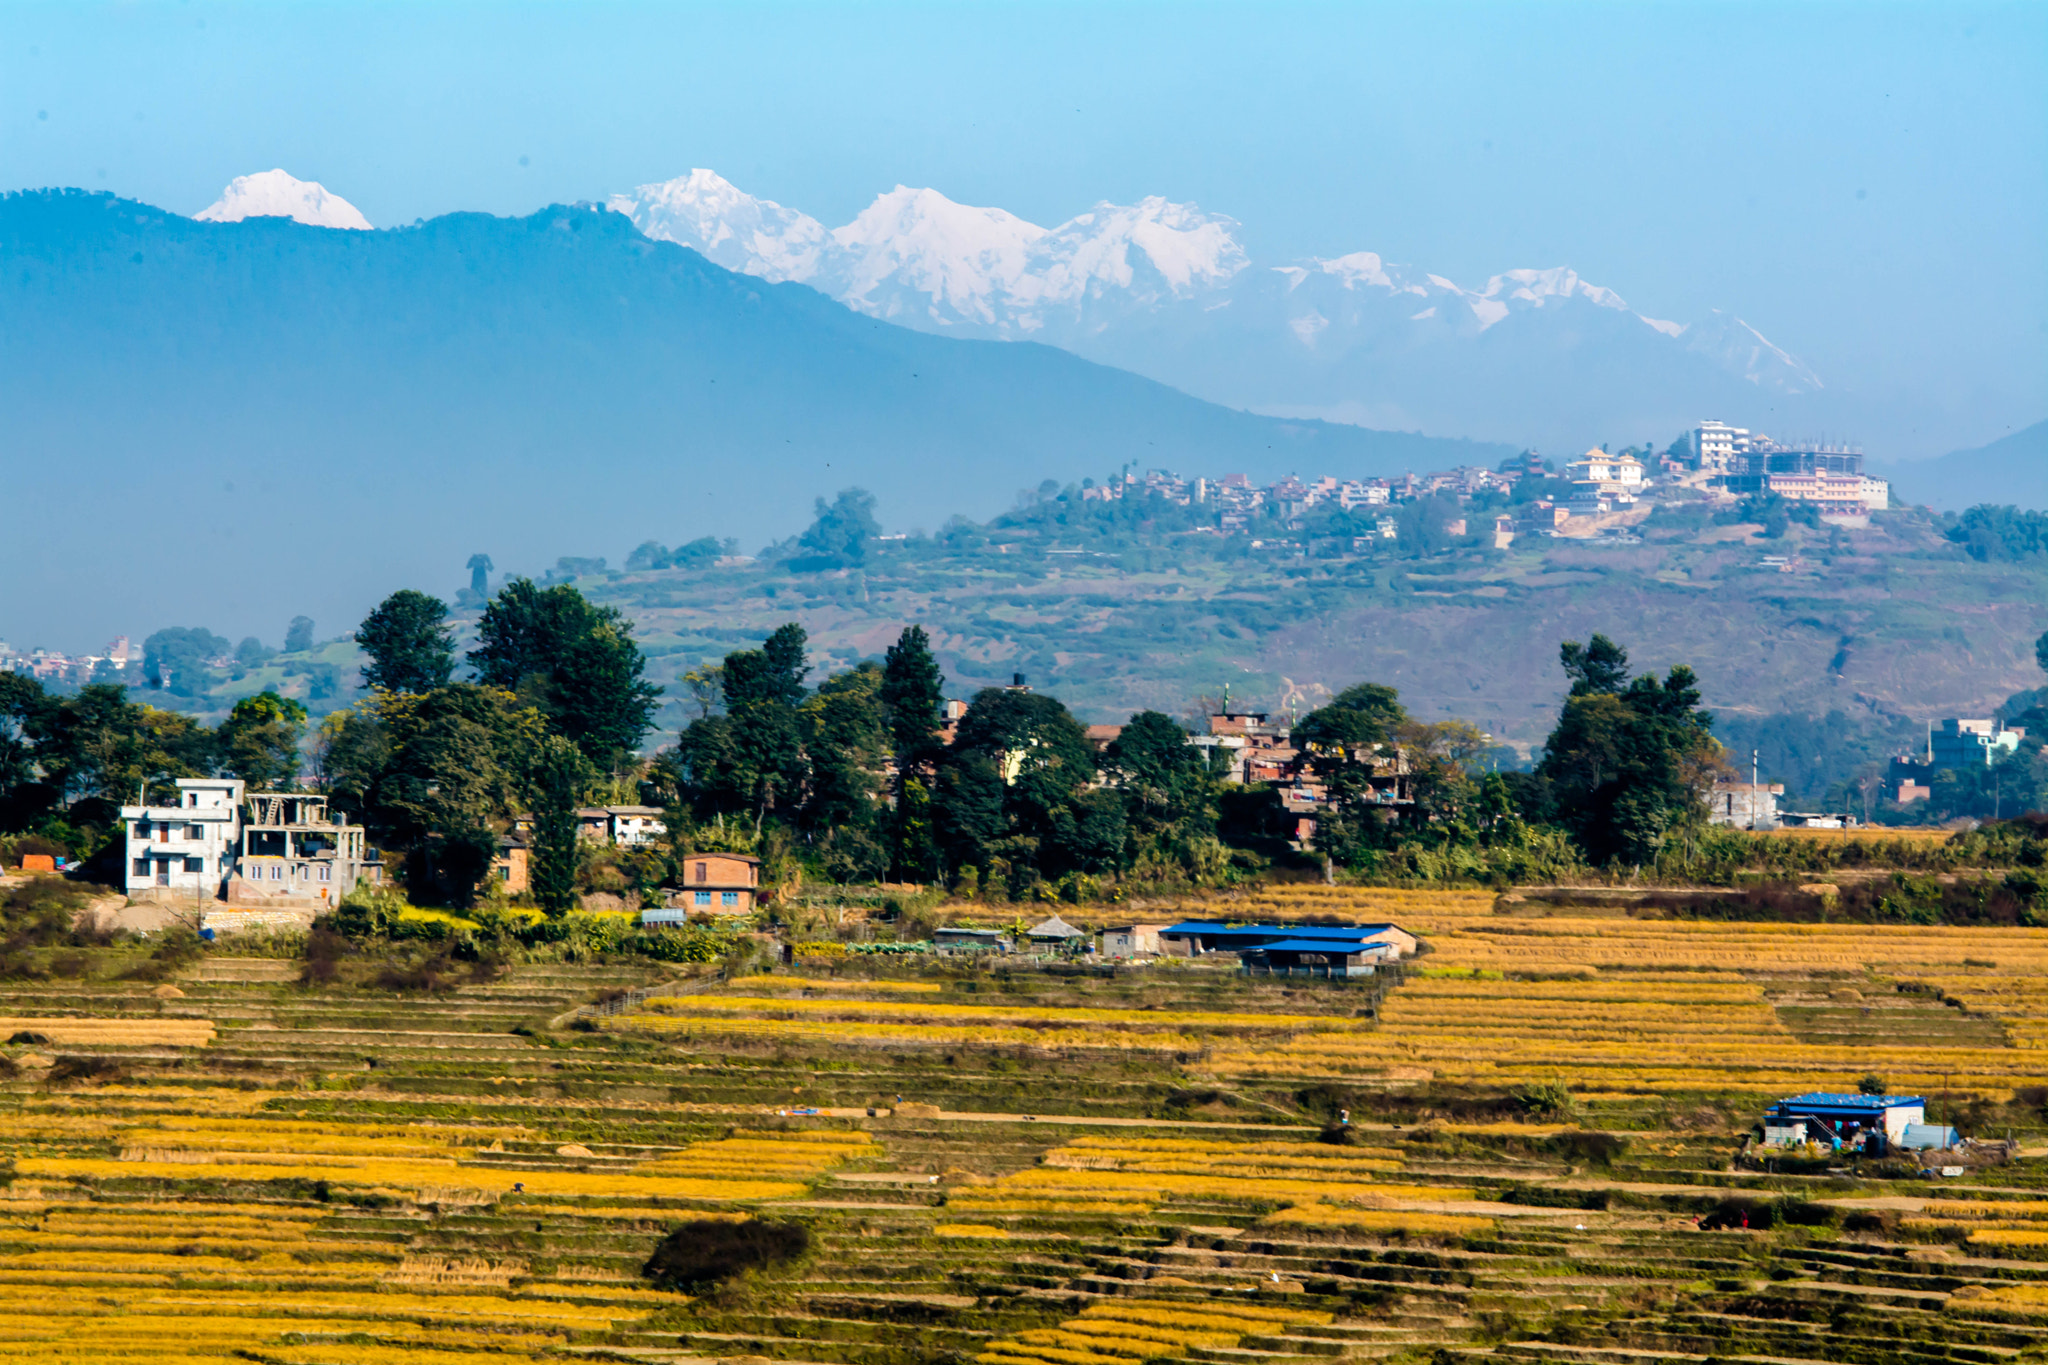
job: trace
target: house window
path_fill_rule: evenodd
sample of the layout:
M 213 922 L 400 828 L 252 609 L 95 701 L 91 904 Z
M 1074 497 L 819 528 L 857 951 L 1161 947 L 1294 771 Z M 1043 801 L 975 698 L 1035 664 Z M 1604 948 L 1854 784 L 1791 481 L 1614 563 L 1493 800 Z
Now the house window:
M 698 862 L 695 866 L 695 881 L 702 883 L 708 880 L 708 864 L 703 862 Z
M 184 870 L 189 873 L 199 874 L 205 872 L 205 861 L 203 857 L 189 857 L 184 859 Z
M 509 881 L 511 870 L 509 863 L 505 864 L 501 864 L 498 869 L 498 873 L 500 881 Z
M 694 893 L 694 903 L 703 906 L 709 906 L 711 902 L 711 893 L 708 891 L 698 891 Z
M 186 837 L 190 840 L 199 841 L 204 839 L 205 835 L 204 826 L 195 823 L 187 826 Z
M 282 880 L 284 876 L 284 868 L 282 864 L 276 864 L 271 866 L 271 880 Z
M 323 864 L 318 871 L 318 880 L 325 882 L 331 881 L 331 867 Z
M 738 893 L 735 891 L 726 891 L 721 893 L 721 905 L 728 907 L 736 907 L 738 904 Z
M 149 872 L 149 858 L 135 858 L 133 862 L 133 876 L 147 876 Z

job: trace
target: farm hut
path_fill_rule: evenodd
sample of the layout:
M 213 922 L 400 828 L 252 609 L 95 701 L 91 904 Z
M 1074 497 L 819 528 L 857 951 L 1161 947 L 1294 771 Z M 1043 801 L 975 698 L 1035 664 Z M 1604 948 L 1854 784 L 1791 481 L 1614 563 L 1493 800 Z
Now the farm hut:
M 1923 1097 L 1814 1092 L 1779 1100 L 1765 1112 L 1763 1124 L 1766 1145 L 1790 1145 L 1811 1140 L 1843 1149 L 1858 1147 L 1876 1156 L 1906 1144 L 1909 1128 L 1925 1128 Z
M 988 952 L 1007 952 L 1011 948 L 1007 939 L 1001 931 L 955 927 L 943 927 L 934 930 L 933 943 L 935 951 L 941 954 L 954 954 Z
M 1063 947 L 1091 937 L 1088 933 L 1066 922 L 1057 914 L 1028 929 L 1027 938 L 1035 945 Z
M 1143 956 L 1156 956 L 1162 952 L 1161 934 L 1168 926 L 1156 924 L 1130 924 L 1105 928 L 1102 934 L 1102 953 L 1106 959 L 1128 959 Z

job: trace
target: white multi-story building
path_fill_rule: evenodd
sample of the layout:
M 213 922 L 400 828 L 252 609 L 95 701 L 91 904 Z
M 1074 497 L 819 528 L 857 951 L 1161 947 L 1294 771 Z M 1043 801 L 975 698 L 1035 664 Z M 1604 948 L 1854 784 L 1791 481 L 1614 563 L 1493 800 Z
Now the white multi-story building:
M 1700 422 L 1693 434 L 1695 457 L 1700 468 L 1726 474 L 1739 456 L 1747 455 L 1751 449 L 1751 433 L 1746 429 L 1736 428 L 1715 420 Z
M 1592 449 L 1580 459 L 1566 465 L 1566 477 L 1580 487 L 1579 491 L 1600 494 L 1634 494 L 1647 487 L 1643 463 L 1631 454 L 1611 455 L 1602 450 Z
M 178 779 L 175 804 L 126 806 L 120 810 L 127 831 L 126 887 L 129 896 L 165 889 L 210 899 L 218 894 L 234 867 L 240 844 L 244 783 L 238 779 Z
M 326 797 L 303 793 L 248 793 L 239 778 L 177 779 L 175 804 L 123 806 L 121 813 L 126 826 L 126 890 L 130 896 L 169 893 L 182 898 L 301 902 L 315 909 L 332 907 L 361 881 L 381 881 L 382 865 L 367 853 L 364 828 L 330 816 Z

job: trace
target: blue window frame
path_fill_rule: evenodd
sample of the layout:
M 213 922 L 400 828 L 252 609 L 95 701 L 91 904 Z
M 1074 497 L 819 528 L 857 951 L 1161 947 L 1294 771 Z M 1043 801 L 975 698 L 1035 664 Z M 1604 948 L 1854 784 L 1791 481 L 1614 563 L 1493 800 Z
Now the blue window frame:
M 736 907 L 738 904 L 738 893 L 735 891 L 726 891 L 721 893 L 721 905 L 729 907 Z
M 698 891 L 694 893 L 694 903 L 698 905 L 707 906 L 711 905 L 711 893 L 708 891 Z

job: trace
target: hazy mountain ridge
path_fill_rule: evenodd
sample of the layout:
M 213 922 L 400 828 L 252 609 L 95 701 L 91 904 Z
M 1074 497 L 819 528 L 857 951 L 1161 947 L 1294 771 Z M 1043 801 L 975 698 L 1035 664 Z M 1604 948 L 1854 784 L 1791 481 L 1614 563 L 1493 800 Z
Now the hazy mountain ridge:
M 602 553 L 651 537 L 674 543 L 713 533 L 757 545 L 800 528 L 812 497 L 858 483 L 877 493 L 889 524 L 935 528 L 955 511 L 984 516 L 1009 503 L 1021 484 L 1102 475 L 1128 462 L 1277 477 L 1291 471 L 1358 475 L 1500 460 L 1509 449 L 1233 413 L 1051 348 L 936 338 L 860 316 L 809 289 L 735 274 L 595 209 L 557 207 L 517 220 L 462 213 L 385 231 L 334 231 L 274 217 L 204 223 L 109 195 L 48 191 L 0 198 L 0 407 L 9 413 L 13 504 L 76 511 L 20 520 L 0 549 L 0 577 L 38 587 L 7 602 L 0 635 L 80 647 L 134 626 L 194 619 L 235 636 L 299 614 L 353 621 L 393 587 L 439 581 L 447 563 L 486 550 L 505 568 L 549 566 L 567 545 Z
M 1978 448 L 1960 450 L 1927 460 L 1885 463 L 1876 471 L 1891 478 L 1895 497 L 1946 511 L 1959 511 L 1976 504 L 2010 505 L 2048 511 L 2048 421 L 2040 421 Z
M 1569 267 L 1503 270 L 1476 290 L 1370 252 L 1256 265 L 1239 241 L 1237 220 L 1157 196 L 1126 207 L 1104 203 L 1049 230 L 999 209 L 962 206 L 933 190 L 897 186 L 840 229 L 742 190 L 701 168 L 683 177 L 612 196 L 607 203 L 652 237 L 691 246 L 732 270 L 809 284 L 864 313 L 926 330 L 981 337 L 1041 340 L 1234 406 L 1500 439 L 1534 439 L 1566 447 L 1612 431 L 1676 429 L 1711 411 L 1742 411 L 1820 391 L 1820 376 L 1741 319 L 1718 312 L 1690 325 L 1633 312 L 1615 291 L 1586 281 Z

